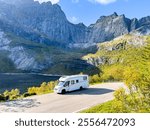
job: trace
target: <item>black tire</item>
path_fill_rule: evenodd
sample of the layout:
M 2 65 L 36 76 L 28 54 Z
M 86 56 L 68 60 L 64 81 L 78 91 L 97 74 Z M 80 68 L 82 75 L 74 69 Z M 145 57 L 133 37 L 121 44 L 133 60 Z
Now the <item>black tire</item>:
M 84 88 L 81 86 L 80 89 L 81 90 Z
M 64 88 L 62 91 L 62 94 L 65 94 L 66 92 L 66 90 Z

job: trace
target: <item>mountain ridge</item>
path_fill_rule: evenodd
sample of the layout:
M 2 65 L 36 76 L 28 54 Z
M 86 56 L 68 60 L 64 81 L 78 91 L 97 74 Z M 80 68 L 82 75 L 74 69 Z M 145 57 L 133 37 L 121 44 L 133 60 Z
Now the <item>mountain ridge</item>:
M 0 19 L 6 20 L 6 21 L 15 25 L 15 24 L 20 25 L 21 28 L 23 28 L 31 30 L 35 33 L 36 32 L 40 34 L 43 34 L 50 38 L 51 40 L 68 46 L 68 43 L 72 48 L 75 43 L 82 44 L 87 44 L 87 46 L 93 45 L 91 44 L 93 43 L 97 43 L 111 40 L 116 37 L 133 32 L 134 31 L 141 34 L 148 35 L 145 30 L 147 29 L 143 28 L 142 31 L 138 30 L 140 28 L 144 26 L 146 26 L 150 24 L 150 17 L 145 17 L 138 20 L 139 19 L 130 19 L 125 17 L 125 15 L 119 15 L 115 12 L 112 14 L 108 16 L 102 16 L 97 20 L 95 24 L 89 26 L 85 26 L 85 25 L 80 23 L 78 24 L 73 24 L 67 20 L 65 13 L 62 11 L 61 7 L 57 4 L 52 5 L 51 2 L 45 2 L 40 4 L 39 2 L 35 2 L 32 0 L 22 1 L 24 0 L 14 0 L 11 1 L 7 0 L 4 2 L 4 0 L 0 0 L 2 2 L 1 7 L 3 7 L 3 4 L 7 7 L 5 10 L 5 8 L 1 8 L 1 12 L 3 12 L 7 16 L 1 15 Z M 14 5 L 13 1 L 16 3 Z M 19 3 L 21 3 L 20 7 Z M 8 11 L 11 10 L 13 11 Z

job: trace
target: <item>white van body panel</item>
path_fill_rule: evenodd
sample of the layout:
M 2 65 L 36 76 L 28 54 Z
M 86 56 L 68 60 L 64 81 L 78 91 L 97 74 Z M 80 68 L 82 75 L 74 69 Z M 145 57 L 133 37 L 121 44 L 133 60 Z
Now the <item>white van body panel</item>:
M 63 93 L 63 91 L 68 92 L 69 92 L 77 90 L 84 88 L 88 88 L 89 86 L 89 82 L 88 75 L 74 75 L 72 76 L 65 76 L 60 78 L 59 81 L 59 83 L 56 87 L 55 85 L 54 92 L 57 93 Z

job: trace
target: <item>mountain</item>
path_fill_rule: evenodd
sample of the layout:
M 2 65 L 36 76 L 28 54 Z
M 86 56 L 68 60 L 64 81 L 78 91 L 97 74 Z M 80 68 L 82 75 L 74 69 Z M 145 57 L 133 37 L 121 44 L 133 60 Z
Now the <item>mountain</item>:
M 33 37 L 26 37 L 30 40 L 34 40 L 37 42 L 44 42 L 40 40 L 44 37 L 49 39 L 49 42 L 56 42 L 65 45 L 66 43 L 75 42 L 82 42 L 81 38 L 82 39 L 86 39 L 87 38 L 82 38 L 85 36 L 86 28 L 83 24 L 74 25 L 69 22 L 68 21 L 64 13 L 61 9 L 59 5 L 55 4 L 56 5 L 52 5 L 51 2 L 44 3 L 40 4 L 37 2 L 32 1 L 34 0 L 26 0 L 28 1 L 20 0 L 5 1 L 1 0 L 4 1 L 0 3 L 0 8 L 1 14 L 0 19 L 8 23 L 14 27 L 20 28 L 22 31 L 22 29 L 27 33 L 29 33 L 33 35 Z M 42 38 L 37 40 L 34 35 L 36 34 L 39 38 L 39 33 Z M 18 31 L 14 33 L 16 33 L 20 36 L 24 35 L 22 33 L 18 33 L 19 31 Z
M 61 7 L 57 4 L 52 5 L 51 2 L 45 2 L 41 4 L 38 2 L 34 2 L 34 0 L 0 0 L 0 58 L 4 62 L 0 64 L 0 72 L 7 72 L 26 71 L 55 73 L 60 74 L 69 73 L 78 73 L 87 70 L 90 74 L 89 70 L 97 71 L 97 69 L 92 65 L 81 59 L 85 54 L 96 51 L 95 44 L 111 40 L 115 38 L 126 34 L 143 35 L 150 35 L 150 16 L 138 20 L 137 18 L 131 19 L 126 18 L 125 15 L 118 15 L 117 13 L 107 16 L 101 16 L 96 22 L 87 27 L 83 23 L 75 24 L 70 23 L 67 19 L 65 13 L 61 9 Z
M 133 56 L 136 56 L 136 51 L 141 48 L 145 46 L 150 40 L 150 36 L 139 36 L 130 34 L 126 34 L 126 35 L 121 36 L 114 39 L 113 40 L 101 43 L 98 43 L 97 46 L 98 50 L 93 54 L 89 54 L 83 57 L 83 59 L 87 61 L 87 63 L 92 64 L 90 65 L 98 66 L 96 67 L 103 65 L 112 65 L 114 64 L 127 62 L 129 60 L 129 56 L 131 58 L 133 58 Z M 135 57 L 134 61 L 136 59 Z
M 27 38 L 27 39 L 37 41 L 35 42 L 54 44 L 58 45 L 67 46 L 69 45 L 70 47 L 77 46 L 76 43 L 77 44 L 82 47 L 86 44 L 89 46 L 93 45 L 95 43 L 107 41 L 124 34 L 127 34 L 133 31 L 138 30 L 136 31 L 145 35 L 144 31 L 146 31 L 146 27 L 150 25 L 150 18 L 148 17 L 143 18 L 139 20 L 135 19 L 130 20 L 123 15 L 119 15 L 115 13 L 109 16 L 102 16 L 98 19 L 96 23 L 91 25 L 88 27 L 81 23 L 76 25 L 69 22 L 66 17 L 60 6 L 56 4 L 52 5 L 51 2 L 44 3 L 40 4 L 38 2 L 34 2 L 34 0 L 11 0 L 13 1 L 7 0 L 0 0 L 0 21 L 7 23 L 10 27 L 5 27 L 4 30 L 8 29 L 19 36 Z

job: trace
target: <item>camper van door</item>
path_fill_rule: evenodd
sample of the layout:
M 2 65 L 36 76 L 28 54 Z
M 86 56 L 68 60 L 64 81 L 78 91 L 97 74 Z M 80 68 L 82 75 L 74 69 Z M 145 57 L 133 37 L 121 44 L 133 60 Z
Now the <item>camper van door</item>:
M 73 78 L 71 81 L 70 90 L 73 91 L 77 89 L 76 86 L 75 80 Z
M 66 91 L 70 91 L 70 81 L 66 81 L 63 87 L 64 87 Z

